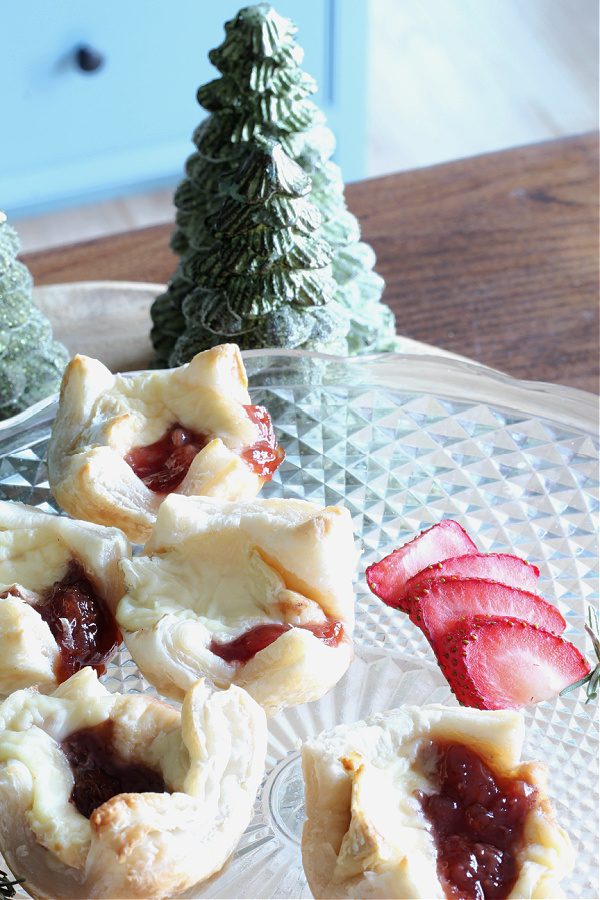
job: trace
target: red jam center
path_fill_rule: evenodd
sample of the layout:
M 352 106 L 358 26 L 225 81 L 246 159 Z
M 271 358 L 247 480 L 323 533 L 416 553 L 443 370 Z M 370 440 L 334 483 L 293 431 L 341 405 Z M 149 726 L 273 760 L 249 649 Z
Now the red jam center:
M 124 460 L 149 489 L 156 493 L 165 494 L 172 492 L 182 483 L 194 458 L 211 440 L 211 436 L 195 432 L 178 424 L 173 424 L 160 439 L 152 444 L 135 448 L 125 455 Z M 259 438 L 255 443 L 241 450 L 240 455 L 246 464 L 260 477 L 266 481 L 270 480 L 285 456 L 283 449 L 277 446 L 271 419 L 266 409 L 261 406 L 246 405 L 244 408 L 250 420 L 257 426 Z
M 258 428 L 260 437 L 258 441 L 241 451 L 241 457 L 257 475 L 266 481 L 270 481 L 275 471 L 284 459 L 285 453 L 277 444 L 270 416 L 264 406 L 246 405 L 244 408 L 249 418 Z
M 462 744 L 435 742 L 425 750 L 424 767 L 435 761 L 435 773 L 439 780 L 439 793 L 419 796 L 424 813 L 430 824 L 438 855 L 437 872 L 447 897 L 486 900 L 490 898 L 507 898 L 518 877 L 517 854 L 522 845 L 525 820 L 535 801 L 535 789 L 525 781 L 499 777 L 488 767 L 477 753 Z
M 228 643 L 220 643 L 213 640 L 209 646 L 210 651 L 228 663 L 246 663 L 260 651 L 266 648 L 284 633 L 290 630 L 292 626 L 288 624 L 266 624 L 256 626 Z M 343 636 L 343 627 L 341 623 L 328 621 L 321 623 L 312 623 L 298 626 L 310 631 L 327 645 L 333 647 L 338 646 Z
M 126 462 L 149 489 L 156 493 L 168 493 L 176 489 L 184 479 L 196 454 L 204 448 L 209 441 L 207 436 L 175 424 L 157 441 L 149 445 L 135 448 L 124 457 Z
M 79 730 L 70 735 L 61 745 L 73 772 L 74 784 L 70 799 L 82 815 L 89 819 L 94 810 L 114 796 L 123 793 L 134 793 L 151 792 L 162 793 L 167 791 L 162 775 L 141 764 L 125 762 L 115 752 L 113 744 L 114 723 L 109 719 L 96 726 Z
M 104 601 L 99 597 L 80 563 L 72 560 L 64 577 L 48 589 L 36 609 L 49 627 L 61 651 L 56 673 L 57 680 L 61 683 L 85 666 L 93 666 L 100 675 L 105 671 L 105 663 L 121 641 L 121 636 L 114 618 Z

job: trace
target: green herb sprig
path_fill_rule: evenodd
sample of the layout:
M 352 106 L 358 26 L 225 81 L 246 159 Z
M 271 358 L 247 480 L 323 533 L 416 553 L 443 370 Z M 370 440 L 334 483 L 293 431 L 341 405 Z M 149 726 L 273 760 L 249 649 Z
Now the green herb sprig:
M 598 615 L 597 611 L 590 606 L 588 609 L 588 622 L 584 627 L 592 642 L 597 661 L 595 667 L 585 676 L 561 691 L 559 696 L 563 696 L 575 690 L 584 685 L 587 685 L 586 692 L 586 704 L 591 701 L 595 700 L 598 696 L 600 681 L 600 631 Z
M 4 872 L 0 869 L 0 897 L 5 898 L 11 898 L 16 895 L 15 886 L 24 883 L 25 879 L 12 879 Z

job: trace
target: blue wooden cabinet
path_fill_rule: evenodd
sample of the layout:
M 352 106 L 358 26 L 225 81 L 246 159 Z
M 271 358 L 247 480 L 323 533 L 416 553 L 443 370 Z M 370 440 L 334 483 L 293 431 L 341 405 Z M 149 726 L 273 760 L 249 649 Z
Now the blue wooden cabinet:
M 218 75 L 207 59 L 208 50 L 223 41 L 223 25 L 243 3 L 224 0 L 21 0 L 1 5 L 0 20 L 0 207 L 13 216 L 118 194 L 127 190 L 176 181 L 192 148 L 191 134 L 205 112 L 195 102 L 196 87 Z M 278 0 L 276 8 L 299 24 L 298 42 L 305 48 L 304 68 L 318 79 L 320 90 L 316 97 L 338 139 L 336 157 L 348 181 L 364 175 L 366 84 L 367 0 Z M 104 60 L 96 71 L 86 72 L 77 65 L 76 50 L 83 45 L 95 49 Z

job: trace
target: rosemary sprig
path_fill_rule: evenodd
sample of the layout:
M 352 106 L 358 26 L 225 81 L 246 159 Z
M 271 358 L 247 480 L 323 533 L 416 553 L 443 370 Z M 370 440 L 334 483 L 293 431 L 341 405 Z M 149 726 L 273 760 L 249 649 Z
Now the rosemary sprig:
M 0 870 L 0 897 L 7 898 L 11 898 L 16 895 L 15 886 L 24 883 L 25 879 L 10 879 L 6 873 Z
M 589 606 L 588 609 L 588 623 L 584 627 L 591 640 L 597 660 L 596 665 L 588 674 L 573 684 L 565 688 L 560 692 L 559 696 L 563 696 L 587 684 L 586 695 L 586 704 L 598 697 L 600 681 L 600 631 L 598 615 L 596 610 Z

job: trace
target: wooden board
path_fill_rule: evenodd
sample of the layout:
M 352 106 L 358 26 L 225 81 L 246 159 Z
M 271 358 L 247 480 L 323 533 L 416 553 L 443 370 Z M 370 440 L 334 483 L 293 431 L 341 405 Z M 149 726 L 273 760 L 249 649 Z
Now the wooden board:
M 395 311 L 399 333 L 453 351 L 522 378 L 566 384 L 592 391 L 598 391 L 598 154 L 595 134 L 525 147 L 349 185 L 346 192 L 350 207 L 361 219 L 364 236 L 378 253 L 378 270 L 387 281 L 385 299 Z M 176 262 L 167 245 L 171 226 L 159 226 L 30 255 L 25 258 L 39 284 L 90 279 L 165 282 L 172 273 Z

